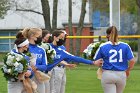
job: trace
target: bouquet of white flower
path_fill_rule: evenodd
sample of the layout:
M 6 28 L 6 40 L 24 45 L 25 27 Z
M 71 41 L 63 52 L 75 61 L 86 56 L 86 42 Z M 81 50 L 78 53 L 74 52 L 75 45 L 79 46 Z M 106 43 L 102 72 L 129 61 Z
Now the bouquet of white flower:
M 45 49 L 47 57 L 48 63 L 53 63 L 53 58 L 55 57 L 56 53 L 56 52 L 51 46 L 49 43 L 41 43 L 41 45 L 40 46 Z
M 10 53 L 8 53 L 4 58 L 4 65 L 2 66 L 2 70 L 4 74 L 4 76 L 7 80 L 18 79 L 18 75 L 26 71 L 27 71 L 28 65 L 27 61 L 22 55 L 12 52 Z
M 104 43 L 104 41 L 100 41 L 102 42 L 91 43 L 83 52 L 83 57 L 87 59 L 93 60 L 93 58 L 97 50 L 102 43 Z M 97 78 L 100 79 L 102 78 L 102 68 L 98 68 L 97 73 Z
M 87 47 L 83 52 L 83 57 L 87 59 L 93 60 L 93 58 L 96 52 L 99 47 L 104 41 L 100 42 L 98 42 L 89 44 L 89 46 L 87 46 Z

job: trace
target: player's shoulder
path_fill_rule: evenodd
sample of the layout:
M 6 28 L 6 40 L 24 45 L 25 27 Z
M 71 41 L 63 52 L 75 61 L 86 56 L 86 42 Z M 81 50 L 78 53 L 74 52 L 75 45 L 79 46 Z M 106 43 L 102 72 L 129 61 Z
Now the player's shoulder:
M 101 44 L 100 47 L 107 46 L 107 45 L 111 45 L 110 41 L 108 41 L 106 42 Z
M 59 48 L 57 49 L 62 50 L 66 50 L 65 46 L 62 45 L 57 47 Z
M 120 41 L 119 40 L 118 45 L 125 46 L 129 46 L 127 43 Z
M 43 51 L 44 51 L 46 50 L 42 47 L 38 45 L 37 44 L 37 49 Z

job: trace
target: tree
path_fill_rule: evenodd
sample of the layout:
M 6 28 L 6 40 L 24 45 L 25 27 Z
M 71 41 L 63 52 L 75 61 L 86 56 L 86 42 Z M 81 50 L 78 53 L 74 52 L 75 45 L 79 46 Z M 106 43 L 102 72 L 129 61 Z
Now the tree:
M 41 0 L 42 8 L 43 14 L 45 25 L 45 29 L 46 29 L 50 31 L 52 31 L 51 23 L 50 18 L 50 8 L 48 0 Z
M 73 36 L 72 25 L 72 0 L 69 0 L 69 7 L 68 5 L 69 9 L 68 7 L 69 11 L 69 14 L 68 23 L 69 35 L 72 36 Z M 73 39 L 70 39 L 70 53 L 73 53 Z
M 57 30 L 57 10 L 58 0 L 54 0 L 53 5 L 53 13 L 52 26 L 52 30 L 53 32 L 56 28 Z
M 10 1 L 8 0 L 0 0 L 0 18 L 4 18 L 4 17 L 7 12 L 8 9 L 9 11 L 10 6 L 9 5 Z
M 136 1 L 138 8 L 138 29 L 137 34 L 140 34 L 140 26 L 139 28 L 140 24 L 140 20 L 139 22 L 140 18 L 140 0 L 136 0 Z M 138 61 L 137 61 L 140 65 L 140 39 L 138 39 Z
M 50 32 L 57 28 L 57 6 L 58 0 L 54 0 L 53 3 L 53 13 L 52 26 L 51 26 L 50 11 L 49 1 L 47 0 L 41 0 L 42 10 L 42 12 L 37 11 L 33 9 L 23 7 L 19 7 L 21 6 L 16 4 L 17 8 L 16 6 L 16 11 L 20 11 L 31 12 L 35 13 L 40 14 L 43 16 L 45 25 L 45 29 L 49 30 Z M 30 2 L 28 0 L 25 2 Z M 19 1 L 15 2 L 16 3 Z
M 82 31 L 84 23 L 84 20 L 86 12 L 86 4 L 87 0 L 82 0 L 81 12 L 79 21 L 76 33 L 77 36 L 81 36 Z M 80 55 L 80 51 L 81 41 L 80 39 L 77 39 L 76 44 L 76 55 Z

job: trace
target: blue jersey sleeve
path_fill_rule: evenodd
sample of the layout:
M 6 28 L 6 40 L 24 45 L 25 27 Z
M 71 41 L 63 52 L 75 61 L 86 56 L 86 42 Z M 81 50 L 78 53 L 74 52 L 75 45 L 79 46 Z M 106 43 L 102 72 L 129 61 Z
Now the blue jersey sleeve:
M 92 64 L 94 63 L 90 60 L 85 59 L 77 56 L 75 56 L 63 50 L 58 51 L 61 53 L 61 57 L 59 59 L 55 60 L 53 64 L 48 64 L 47 66 L 47 70 L 45 71 L 50 71 L 51 69 L 62 61 L 64 60 L 64 61 L 68 60 L 70 61 L 68 62 L 73 61 L 80 63 L 88 64 Z
M 127 54 L 126 52 L 127 56 L 127 60 L 132 60 L 130 59 L 134 58 L 133 52 L 132 51 L 129 45 L 128 44 L 127 50 Z
M 53 67 L 54 67 L 62 61 L 63 61 L 63 58 L 61 58 L 57 60 L 56 59 L 54 63 L 50 64 L 47 65 L 47 70 L 45 71 L 49 71 L 53 69 Z
M 92 64 L 94 63 L 90 60 L 85 59 L 77 56 L 75 56 L 71 54 L 66 51 L 62 50 L 63 52 L 63 56 L 65 57 L 64 60 L 67 61 L 65 60 L 74 61 L 80 63 L 88 64 Z
M 43 50 L 42 55 L 42 60 L 41 64 L 36 64 L 37 69 L 41 71 L 46 71 L 47 67 L 47 58 L 45 50 Z

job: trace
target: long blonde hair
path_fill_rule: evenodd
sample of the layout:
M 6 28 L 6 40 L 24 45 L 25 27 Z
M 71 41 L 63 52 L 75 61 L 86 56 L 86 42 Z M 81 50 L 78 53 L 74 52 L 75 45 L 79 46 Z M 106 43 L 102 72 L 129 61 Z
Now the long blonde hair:
M 23 29 L 22 33 L 24 37 L 29 39 L 31 36 L 37 34 L 38 31 L 43 31 L 39 28 L 27 28 Z
M 116 42 L 117 44 L 118 42 L 118 32 L 116 27 L 114 26 L 109 27 L 106 31 L 107 35 L 109 35 L 109 39 L 113 44 L 114 46 Z

